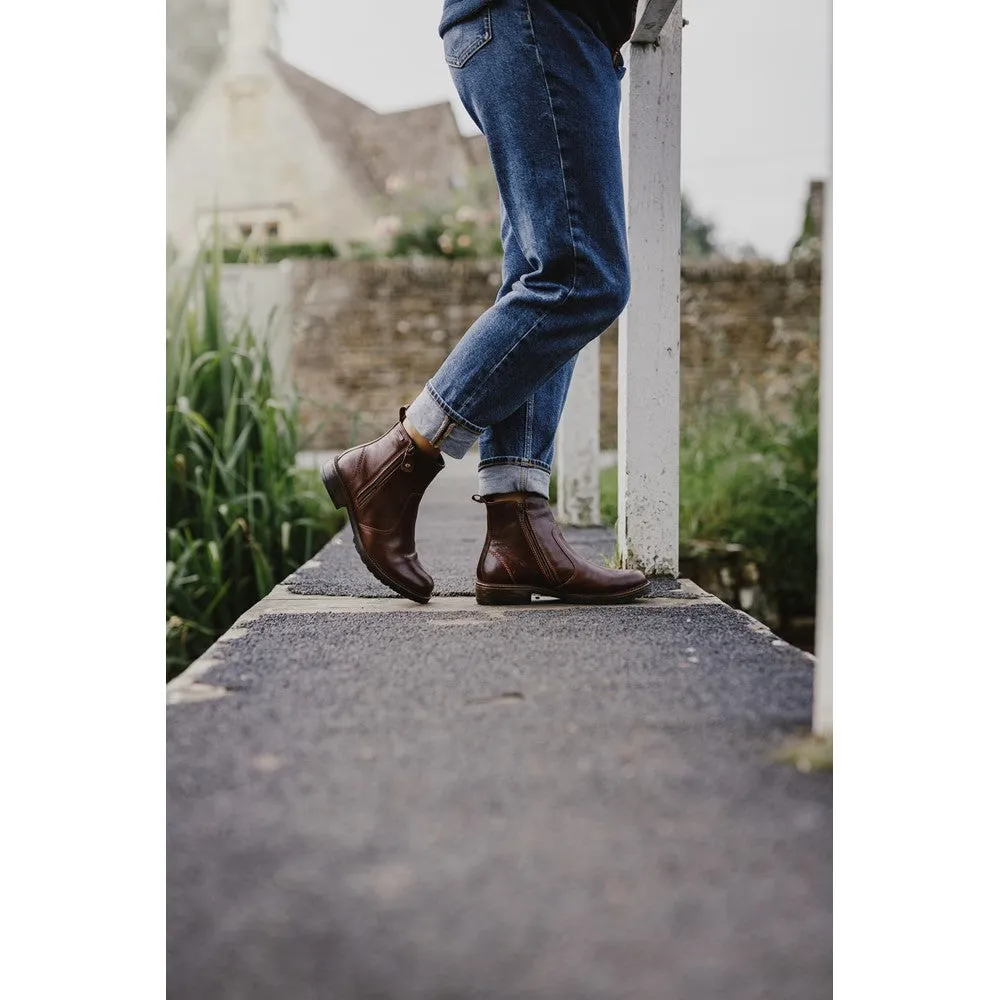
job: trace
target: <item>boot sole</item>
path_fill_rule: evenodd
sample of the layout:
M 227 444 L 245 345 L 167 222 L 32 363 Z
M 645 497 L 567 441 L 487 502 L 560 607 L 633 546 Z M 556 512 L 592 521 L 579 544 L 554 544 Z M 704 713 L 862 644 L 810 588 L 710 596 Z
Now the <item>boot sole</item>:
M 339 470 L 336 457 L 324 464 L 321 470 L 321 479 L 335 507 L 346 510 L 351 527 L 354 546 L 364 565 L 373 576 L 396 593 L 419 604 L 429 603 L 430 595 L 418 595 L 387 576 L 367 554 L 360 542 L 360 534 L 357 523 L 354 508 Z
M 476 602 L 481 605 L 517 605 L 530 604 L 534 594 L 555 598 L 564 603 L 592 605 L 611 605 L 628 603 L 649 593 L 652 583 L 648 581 L 641 586 L 620 594 L 604 595 L 568 594 L 564 592 L 538 587 L 522 587 L 515 585 L 477 583 L 475 589 Z

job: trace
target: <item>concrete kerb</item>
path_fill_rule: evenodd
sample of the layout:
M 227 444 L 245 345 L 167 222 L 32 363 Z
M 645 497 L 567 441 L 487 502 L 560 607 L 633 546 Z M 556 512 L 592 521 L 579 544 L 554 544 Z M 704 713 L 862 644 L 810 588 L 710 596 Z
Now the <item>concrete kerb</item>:
M 209 649 L 166 685 L 166 705 L 197 702 L 225 697 L 227 689 L 203 682 L 201 678 L 220 662 L 225 644 L 243 636 L 252 622 L 266 615 L 356 614 L 394 614 L 445 615 L 433 621 L 434 626 L 454 626 L 483 624 L 515 614 L 530 612 L 555 613 L 568 610 L 578 610 L 580 606 L 551 599 L 536 599 L 531 604 L 505 608 L 480 606 L 472 596 L 433 597 L 428 604 L 419 605 L 404 598 L 378 598 L 341 595 L 303 595 L 291 593 L 288 585 L 289 577 L 243 614 Z M 701 605 L 724 604 L 721 600 L 687 579 L 680 579 L 678 589 L 665 596 L 638 599 L 630 606 L 654 612 L 660 612 Z M 743 612 L 735 612 L 743 616 L 750 630 L 771 634 L 768 628 Z M 775 637 L 775 645 L 785 643 Z

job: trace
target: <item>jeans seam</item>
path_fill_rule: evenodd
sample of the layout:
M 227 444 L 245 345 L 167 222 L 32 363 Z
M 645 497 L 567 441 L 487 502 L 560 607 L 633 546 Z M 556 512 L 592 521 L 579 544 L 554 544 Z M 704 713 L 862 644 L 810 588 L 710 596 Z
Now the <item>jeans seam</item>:
M 537 469 L 551 474 L 551 465 L 535 460 L 510 456 L 508 457 L 497 457 L 480 461 L 478 468 L 481 470 L 497 466 L 506 465 Z
M 560 163 L 560 171 L 564 192 L 564 198 L 573 257 L 573 272 L 570 287 L 560 299 L 550 307 L 546 309 L 497 362 L 481 381 L 473 393 L 468 396 L 462 405 L 463 409 L 471 407 L 482 391 L 485 385 L 506 360 L 542 322 L 547 317 L 569 299 L 575 290 L 578 276 L 578 256 L 576 244 L 573 219 L 566 179 L 566 172 L 564 155 L 547 75 L 535 34 L 530 7 L 530 0 L 524 0 L 527 21 L 538 64 L 541 69 L 553 126 Z
M 450 68 L 461 69 L 466 65 L 473 55 L 486 45 L 492 38 L 491 9 L 487 4 L 484 21 L 485 34 L 474 42 L 458 56 L 452 57 L 445 56 L 445 62 Z
M 485 432 L 486 428 L 475 425 L 465 419 L 452 407 L 443 400 L 431 382 L 427 382 L 426 387 L 429 394 L 439 406 L 446 414 L 449 419 L 471 433 L 480 436 Z
M 442 439 L 448 428 L 449 418 L 446 414 L 430 439 L 432 444 L 433 444 Z
M 524 452 L 529 452 L 531 446 L 533 429 L 533 417 L 534 401 L 533 395 L 525 402 L 525 439 L 523 445 Z M 523 458 L 529 458 L 530 454 L 525 454 Z

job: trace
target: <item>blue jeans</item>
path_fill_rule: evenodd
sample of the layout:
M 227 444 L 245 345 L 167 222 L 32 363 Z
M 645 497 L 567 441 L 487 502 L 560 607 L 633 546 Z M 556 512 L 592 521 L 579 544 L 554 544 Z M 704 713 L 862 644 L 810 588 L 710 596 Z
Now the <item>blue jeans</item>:
M 483 494 L 524 491 L 548 494 L 555 435 L 578 351 L 611 325 L 626 305 L 630 287 L 618 122 L 623 65 L 615 66 L 610 51 L 578 16 L 543 0 L 446 0 L 440 31 L 446 58 L 462 103 L 485 136 L 500 191 L 503 281 L 494 304 L 472 325 L 406 413 L 417 430 L 446 455 L 460 458 L 480 438 L 479 488 Z

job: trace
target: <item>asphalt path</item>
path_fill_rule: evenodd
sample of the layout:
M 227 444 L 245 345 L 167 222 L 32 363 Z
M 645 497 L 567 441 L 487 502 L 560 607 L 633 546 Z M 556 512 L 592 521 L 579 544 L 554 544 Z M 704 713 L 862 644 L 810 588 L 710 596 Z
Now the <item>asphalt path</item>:
M 734 610 L 661 582 L 658 600 L 622 607 L 478 608 L 469 597 L 484 524 L 473 477 L 462 462 L 436 482 L 422 510 L 417 539 L 442 596 L 422 608 L 398 600 L 364 572 L 349 539 L 339 538 L 285 584 L 286 603 L 250 617 L 175 689 L 203 686 L 220 697 L 180 700 L 168 708 L 168 996 L 182 1000 L 454 1000 L 532 998 L 551 1000 L 806 1000 L 831 996 L 831 774 L 801 772 L 772 760 L 775 748 L 810 725 L 811 660 Z M 614 550 L 610 531 L 566 531 L 569 541 L 598 560 Z M 350 597 L 334 610 L 314 611 L 319 595 Z

